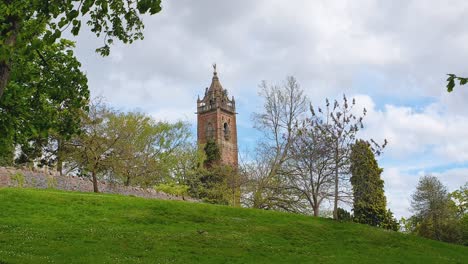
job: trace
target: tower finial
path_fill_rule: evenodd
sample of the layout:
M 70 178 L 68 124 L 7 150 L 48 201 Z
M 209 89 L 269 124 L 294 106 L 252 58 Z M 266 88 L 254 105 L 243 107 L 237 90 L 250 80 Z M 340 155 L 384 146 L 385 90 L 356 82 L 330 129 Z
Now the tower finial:
M 213 70 L 215 71 L 213 73 L 216 77 L 217 73 L 217 66 L 215 62 L 212 66 L 213 66 Z

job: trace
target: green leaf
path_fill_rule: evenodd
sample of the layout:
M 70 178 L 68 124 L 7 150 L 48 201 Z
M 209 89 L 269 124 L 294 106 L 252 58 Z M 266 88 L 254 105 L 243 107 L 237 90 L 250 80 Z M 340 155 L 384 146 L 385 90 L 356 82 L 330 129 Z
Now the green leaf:
M 77 10 L 71 10 L 73 11 L 69 11 L 71 12 L 67 14 L 67 18 L 69 21 L 77 17 L 79 13 L 78 12 Z
M 75 36 L 77 36 L 80 30 L 81 26 L 81 21 L 74 20 L 73 22 L 77 21 L 77 23 L 73 23 L 74 25 L 71 31 L 71 33 Z

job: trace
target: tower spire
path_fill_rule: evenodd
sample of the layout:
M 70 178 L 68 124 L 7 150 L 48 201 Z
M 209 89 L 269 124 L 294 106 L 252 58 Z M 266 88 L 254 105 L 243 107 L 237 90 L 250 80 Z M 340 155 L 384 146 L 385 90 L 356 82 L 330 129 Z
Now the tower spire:
M 215 63 L 211 66 L 213 66 L 213 75 L 216 76 L 217 76 L 217 64 Z

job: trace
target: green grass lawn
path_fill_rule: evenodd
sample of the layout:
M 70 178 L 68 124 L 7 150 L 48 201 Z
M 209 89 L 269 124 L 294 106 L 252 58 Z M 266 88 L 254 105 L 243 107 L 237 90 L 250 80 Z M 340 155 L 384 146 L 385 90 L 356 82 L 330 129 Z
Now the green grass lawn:
M 50 190 L 12 189 L 0 189 L 0 263 L 297 263 L 468 263 L 468 248 L 429 240 L 352 223 L 341 223 L 331 220 L 284 213 L 173 201 L 153 200 L 113 195 L 67 192 Z

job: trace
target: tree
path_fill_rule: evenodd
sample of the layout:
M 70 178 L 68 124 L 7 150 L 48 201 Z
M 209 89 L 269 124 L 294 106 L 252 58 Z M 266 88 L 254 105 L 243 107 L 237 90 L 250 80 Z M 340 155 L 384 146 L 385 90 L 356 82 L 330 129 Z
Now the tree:
M 125 186 L 133 185 L 152 186 L 170 179 L 172 171 L 176 166 L 178 157 L 176 155 L 177 150 L 183 147 L 190 136 L 189 126 L 185 123 L 181 122 L 172 123 L 166 122 L 157 122 L 150 117 L 144 114 L 136 112 L 128 112 L 124 113 L 118 113 L 110 116 L 110 126 L 114 127 L 120 138 L 113 148 L 112 167 L 112 171 L 115 177 L 123 180 Z
M 0 133 L 2 137 L 0 144 L 0 160 L 4 160 L 4 164 L 12 164 L 15 149 L 19 151 L 19 158 L 16 162 L 23 163 L 39 159 L 41 165 L 61 164 L 61 148 L 63 141 L 69 139 L 80 130 L 80 113 L 87 109 L 89 93 L 86 76 L 80 69 L 81 65 L 74 56 L 73 51 L 74 44 L 70 41 L 62 40 L 58 43 L 47 46 L 42 46 L 40 52 L 33 54 L 29 59 L 19 56 L 14 57 L 16 62 L 12 70 L 12 77 L 7 90 L 0 100 Z
M 353 215 L 352 217 L 351 213 L 346 210 L 342 208 L 338 208 L 337 212 L 338 218 L 337 220 L 348 222 L 353 220 Z
M 393 229 L 392 222 L 393 218 L 391 212 L 386 210 L 386 198 L 384 194 L 384 182 L 381 178 L 382 170 L 378 165 L 369 143 L 363 140 L 359 140 L 351 147 L 350 164 L 351 176 L 350 180 L 352 185 L 353 193 L 353 201 L 354 221 L 372 226 L 385 227 Z
M 73 169 L 78 169 L 84 174 L 89 174 L 93 180 L 95 191 L 98 192 L 97 179 L 100 175 L 108 180 L 114 180 L 124 185 L 153 186 L 159 184 L 172 184 L 174 174 L 177 169 L 178 158 L 177 154 L 181 152 L 187 143 L 190 133 L 188 124 L 181 122 L 172 123 L 166 122 L 158 122 L 146 115 L 138 112 L 120 112 L 112 110 L 98 100 L 91 105 L 89 113 L 83 115 L 81 133 L 72 140 L 69 149 L 70 162 L 69 167 Z
M 121 135 L 116 132 L 116 127 L 111 126 L 116 123 L 109 122 L 114 113 L 101 102 L 97 101 L 92 103 L 88 113 L 82 112 L 82 124 L 81 133 L 71 140 L 67 157 L 69 164 L 71 170 L 79 170 L 81 174 L 90 175 L 92 179 L 94 192 L 99 192 L 97 177 L 112 169 L 112 160 L 115 145 L 121 140 Z
M 454 210 L 456 219 L 458 219 L 460 232 L 461 234 L 461 239 L 460 243 L 468 247 L 468 183 L 465 183 L 465 185 L 460 187 L 459 189 L 449 194 L 452 201 L 453 209 Z
M 451 199 L 454 203 L 457 212 L 457 216 L 461 217 L 468 214 L 468 182 L 463 186 L 462 186 L 457 190 L 449 194 L 449 195 Z
M 333 159 L 327 150 L 327 139 L 317 126 L 316 128 L 310 118 L 306 118 L 297 129 L 297 134 L 290 152 L 292 156 L 289 165 L 292 170 L 289 174 L 288 185 L 292 188 L 298 191 L 298 194 L 304 202 L 304 207 L 312 209 L 314 216 L 319 216 L 320 206 L 324 200 L 332 197 L 333 183 L 334 183 L 333 172 L 331 169 Z
M 157 14 L 161 9 L 161 0 L 141 0 L 137 1 L 115 0 L 51 0 L 47 1 L 39 0 L 5 0 L 0 3 L 0 58 L 0 98 L 1 98 L 9 80 L 12 66 L 16 62 L 15 57 L 28 58 L 33 54 L 40 51 L 42 46 L 51 44 L 61 37 L 61 33 L 70 28 L 71 33 L 76 36 L 80 31 L 83 19 L 87 19 L 86 23 L 97 36 L 104 35 L 104 45 L 96 50 L 103 55 L 108 55 L 114 39 L 118 39 L 125 43 L 131 43 L 135 40 L 143 38 L 142 30 L 144 25 L 140 17 L 141 14 Z
M 435 176 L 423 176 L 420 180 L 412 197 L 411 207 L 414 212 L 412 232 L 424 237 L 437 240 L 456 243 L 460 241 L 461 237 L 460 229 L 457 226 L 458 223 L 454 217 L 455 215 L 454 206 L 452 206 L 450 198 L 446 188 Z
M 295 135 L 294 127 L 302 115 L 306 112 L 307 106 L 307 99 L 303 91 L 294 77 L 288 77 L 282 86 L 277 85 L 269 86 L 265 81 L 260 84 L 260 95 L 265 99 L 263 112 L 254 114 L 253 118 L 256 128 L 263 132 L 264 140 L 258 145 L 256 151 L 259 158 L 255 160 L 264 163 L 251 166 L 250 168 L 261 167 L 262 176 L 255 172 L 254 180 L 253 182 L 262 183 L 251 190 L 255 193 L 246 194 L 252 196 L 254 200 L 252 205 L 256 208 L 269 209 L 275 209 L 289 211 L 295 211 L 293 203 L 298 200 L 297 196 L 290 192 L 295 192 L 285 185 L 287 170 L 285 165 L 291 156 L 291 150 Z
M 348 201 L 351 196 L 348 185 L 350 170 L 349 171 L 351 147 L 356 140 L 356 135 L 360 128 L 363 128 L 363 118 L 366 114 L 366 110 L 364 107 L 362 116 L 357 117 L 354 110 L 355 102 L 354 98 L 350 104 L 347 98 L 344 94 L 342 104 L 335 100 L 332 106 L 328 99 L 326 99 L 325 109 L 319 108 L 315 109 L 311 105 L 311 119 L 312 125 L 318 128 L 327 139 L 327 144 L 329 153 L 332 159 L 332 169 L 334 176 L 334 208 L 333 212 L 334 219 L 338 219 L 337 211 L 339 201 Z M 375 151 L 380 153 L 379 148 Z

